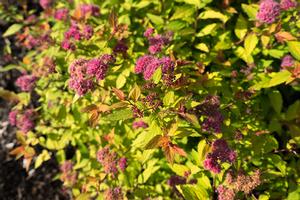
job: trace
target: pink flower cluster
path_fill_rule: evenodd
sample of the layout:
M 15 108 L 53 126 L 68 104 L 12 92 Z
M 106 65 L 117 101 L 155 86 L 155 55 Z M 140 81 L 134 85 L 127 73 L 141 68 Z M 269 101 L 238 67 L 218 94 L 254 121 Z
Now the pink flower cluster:
M 146 96 L 147 97 L 141 99 L 142 103 L 146 106 L 151 108 L 152 109 L 156 110 L 158 107 L 162 105 L 162 102 L 158 94 L 159 93 L 152 92 L 150 93 Z
M 253 190 L 262 183 L 260 178 L 261 174 L 259 170 L 257 170 L 251 175 L 245 175 L 244 172 L 241 171 L 240 170 L 235 178 L 232 174 L 233 173 L 228 173 L 226 177 L 226 181 L 228 185 L 230 185 L 236 192 L 240 192 L 239 191 L 246 193 L 244 194 L 250 194 L 252 190 Z
M 67 160 L 69 161 L 65 161 L 60 167 L 61 173 L 62 171 L 61 180 L 63 181 L 69 185 L 74 185 L 76 183 L 77 177 L 77 173 L 75 172 L 73 172 L 73 164 L 71 160 Z
M 165 57 L 161 58 L 161 59 L 151 55 L 145 55 L 137 59 L 137 61 L 135 67 L 135 73 L 140 74 L 138 73 L 143 73 L 145 81 L 146 80 L 152 79 L 151 78 L 156 70 L 157 69 L 160 67 L 162 67 L 162 71 L 163 73 L 167 73 L 173 71 L 174 69 L 174 63 L 169 57 Z
M 223 162 L 227 162 L 231 163 L 235 161 L 237 156 L 236 152 L 230 149 L 226 141 L 222 139 L 217 139 L 219 140 L 215 140 L 212 145 L 212 152 L 208 153 L 205 160 L 204 161 L 204 168 L 213 172 L 214 173 L 220 173 L 221 169 L 221 165 Z
M 56 71 L 55 66 L 56 66 L 55 62 L 52 58 L 48 57 L 45 57 L 43 61 L 43 65 L 46 70 L 47 73 L 50 74 L 55 72 Z
M 221 127 L 224 119 L 223 116 L 220 111 L 220 98 L 217 96 L 212 95 L 208 95 L 205 99 L 204 101 L 199 107 L 201 114 L 206 116 L 202 124 L 202 129 L 209 132 L 212 131 L 216 133 L 220 133 L 221 131 Z
M 285 10 L 289 10 L 289 9 L 297 7 L 297 2 L 296 2 L 293 0 L 281 0 L 280 5 L 281 9 Z
M 294 60 L 292 56 L 291 55 L 287 55 L 283 57 L 281 63 L 281 68 L 285 69 L 291 67 L 293 67 L 295 61 Z
M 133 125 L 132 125 L 134 129 L 143 128 L 147 128 L 148 126 L 149 125 L 142 120 L 137 121 L 133 122 Z
M 57 20 L 66 21 L 68 18 L 69 14 L 69 10 L 66 8 L 61 8 L 57 10 L 56 10 L 54 14 L 54 18 Z
M 94 85 L 93 78 L 95 78 L 98 80 L 103 80 L 108 70 L 109 65 L 115 62 L 115 60 L 114 56 L 108 54 L 104 54 L 98 58 L 94 58 L 89 60 L 85 59 L 79 59 L 74 61 L 70 66 L 70 72 L 71 78 L 69 83 L 69 87 L 74 90 L 81 96 L 85 94 L 90 90 L 92 89 Z
M 264 23 L 270 24 L 274 22 L 280 14 L 280 4 L 277 2 L 273 0 L 264 0 L 260 3 L 260 7 L 256 17 L 257 17 L 258 20 Z
M 235 193 L 233 189 L 225 187 L 226 186 L 220 185 L 219 185 L 217 189 L 218 196 L 218 200 L 234 200 L 235 196 Z
M 15 110 L 11 111 L 9 114 L 9 121 L 12 126 L 18 126 L 16 127 L 22 131 L 22 132 L 26 133 L 33 129 L 35 127 L 35 123 L 34 123 L 36 116 L 36 112 L 32 109 L 28 109 L 24 111 L 23 112 Z
M 40 0 L 39 3 L 43 9 L 47 9 L 51 7 L 54 2 L 53 0 Z
M 76 22 L 72 22 L 71 26 L 70 26 L 69 30 L 64 33 L 64 39 L 62 42 L 61 47 L 66 50 L 70 50 L 74 51 L 76 48 L 74 41 L 79 41 L 83 39 L 89 40 L 93 35 L 94 34 L 93 27 L 89 25 L 84 25 L 81 29 L 79 26 Z
M 122 200 L 124 199 L 123 194 L 121 187 L 116 187 L 114 188 L 110 188 L 105 191 L 104 196 L 105 200 Z
M 100 149 L 97 153 L 97 159 L 103 167 L 106 174 L 111 174 L 114 179 L 115 176 L 118 172 L 118 165 L 121 171 L 125 171 L 125 170 L 127 166 L 127 159 L 124 157 L 123 157 L 119 159 L 116 153 L 112 151 L 110 151 L 109 147 L 107 147 Z
M 172 32 L 168 32 L 166 35 L 162 35 L 158 34 L 154 36 L 153 34 L 155 29 L 149 28 L 144 32 L 144 36 L 148 39 L 149 43 L 149 47 L 148 49 L 151 54 L 155 54 L 161 52 L 162 48 L 170 43 L 171 39 L 173 35 L 173 33 Z
M 15 83 L 22 91 L 29 92 L 33 90 L 34 89 L 37 78 L 36 76 L 32 75 L 23 75 L 21 76 L 17 79 Z
M 100 14 L 100 10 L 98 6 L 93 4 L 83 4 L 81 5 L 80 6 L 80 10 L 82 15 L 85 17 L 90 16 L 88 15 L 95 16 L 99 16 Z

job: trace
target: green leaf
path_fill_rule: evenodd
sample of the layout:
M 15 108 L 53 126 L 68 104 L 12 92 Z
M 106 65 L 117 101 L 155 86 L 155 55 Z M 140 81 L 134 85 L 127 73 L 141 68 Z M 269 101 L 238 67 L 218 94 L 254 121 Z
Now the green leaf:
M 256 15 L 258 11 L 259 7 L 260 6 L 253 4 L 249 5 L 245 4 L 242 4 L 242 8 L 243 10 L 248 16 L 251 20 L 255 20 L 256 19 Z
M 298 99 L 297 101 L 293 103 L 293 104 L 289 106 L 287 111 L 285 115 L 286 115 L 285 119 L 290 121 L 291 120 L 296 119 L 300 114 L 300 102 Z
M 135 84 L 133 88 L 130 92 L 128 96 L 130 98 L 134 100 L 135 101 L 137 101 L 139 98 L 141 94 L 141 90 L 139 86 L 136 84 Z
M 156 70 L 153 75 L 152 78 L 153 82 L 156 84 L 158 84 L 162 77 L 162 71 L 160 67 L 157 69 Z
M 186 22 L 180 21 L 181 20 L 177 20 L 169 22 L 167 26 L 166 27 L 167 30 L 176 31 L 178 31 L 182 29 L 186 26 Z
M 208 46 L 204 43 L 200 43 L 196 45 L 195 44 L 195 48 L 199 49 L 200 50 L 205 52 L 209 52 L 209 50 Z
M 253 57 L 247 53 L 245 49 L 242 47 L 238 47 L 234 52 L 237 56 L 238 57 L 245 61 L 247 63 L 253 63 L 254 61 Z
M 105 117 L 106 120 L 113 121 L 124 120 L 129 119 L 133 117 L 133 114 L 131 109 L 119 109 L 121 110 L 117 110 L 110 114 L 109 114 L 106 116 Z
M 275 111 L 279 114 L 281 113 L 282 105 L 283 105 L 283 101 L 281 93 L 278 90 L 274 90 L 272 91 L 268 94 L 271 104 Z
M 291 41 L 287 42 L 289 52 L 294 56 L 292 57 L 294 57 L 298 60 L 300 61 L 300 42 L 296 41 Z
M 206 26 L 202 29 L 200 31 L 196 36 L 198 37 L 202 37 L 210 34 L 214 32 L 218 26 L 218 25 L 217 23 L 213 23 L 211 24 L 210 24 Z
M 174 91 L 170 91 L 164 96 L 163 101 L 163 102 L 165 106 L 170 106 L 173 102 L 174 104 L 175 98 Z
M 236 36 L 241 40 L 244 38 L 247 33 L 247 29 L 248 25 L 247 20 L 243 17 L 244 16 L 240 14 L 238 18 L 237 23 L 236 23 L 234 31 Z
M 202 7 L 201 6 L 201 0 L 184 0 L 185 3 L 189 4 L 194 5 L 198 8 Z
M 155 15 L 148 13 L 147 12 L 147 16 L 154 24 L 159 25 L 163 24 L 164 22 L 163 18 L 160 16 Z
M 14 24 L 10 26 L 5 32 L 2 36 L 3 37 L 7 37 L 13 35 L 19 31 L 20 31 L 23 26 L 22 24 Z
M 157 165 L 156 166 L 157 160 L 158 159 L 153 159 L 155 160 L 150 160 L 147 164 L 147 166 L 143 172 L 139 175 L 138 179 L 138 183 L 146 183 L 147 181 L 151 176 L 152 175 L 161 167 Z
M 246 38 L 244 42 L 244 47 L 247 54 L 247 55 L 251 55 L 251 54 L 255 48 L 258 43 L 258 39 L 255 33 L 250 33 L 252 34 L 249 34 Z
M 208 199 L 208 194 L 206 190 L 202 187 L 198 185 L 182 185 L 177 187 L 177 188 L 180 187 L 180 191 L 182 195 L 183 195 L 185 199 L 199 200 Z
M 268 158 L 274 166 L 280 170 L 283 175 L 285 175 L 286 171 L 286 162 L 282 160 L 282 159 L 279 155 L 273 154 L 272 154 L 268 156 Z
M 220 12 L 212 10 L 209 10 L 205 11 L 201 13 L 200 14 L 198 17 L 200 19 L 218 19 L 222 21 L 224 23 L 226 23 L 228 21 L 229 17 Z
M 120 89 L 121 88 L 125 85 L 126 81 L 126 77 L 122 74 L 120 74 L 117 79 L 116 82 L 116 88 Z
M 267 87 L 271 87 L 281 84 L 285 82 L 290 79 L 291 73 L 289 71 L 285 70 L 281 71 L 275 74 L 270 81 Z
M 49 160 L 50 158 L 49 152 L 47 150 L 43 150 L 41 154 L 39 154 L 39 155 L 36 159 L 34 168 L 36 169 L 37 168 L 45 161 Z
M 197 150 L 199 155 L 200 164 L 202 165 L 203 160 L 204 162 L 205 157 L 208 152 L 210 147 L 207 143 L 205 139 L 201 140 L 198 144 Z
M 84 193 L 80 194 L 80 195 L 76 197 L 76 200 L 90 200 L 90 194 L 86 193 Z
M 174 13 L 170 19 L 170 20 L 174 20 L 179 19 L 183 20 L 193 16 L 195 11 L 195 8 L 192 6 L 185 5 L 185 6 L 176 7 L 176 9 Z M 189 21 L 188 19 L 187 21 Z
M 11 65 L 8 65 L 4 67 L 0 68 L 0 72 L 4 72 L 9 71 L 14 69 L 21 70 L 19 71 L 24 70 L 22 67 L 10 64 Z

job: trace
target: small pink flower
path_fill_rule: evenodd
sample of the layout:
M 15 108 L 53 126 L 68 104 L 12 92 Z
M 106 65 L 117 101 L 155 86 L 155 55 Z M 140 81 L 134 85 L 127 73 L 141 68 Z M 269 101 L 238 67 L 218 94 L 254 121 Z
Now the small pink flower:
M 24 76 L 20 76 L 16 81 L 16 85 L 21 88 L 22 91 L 29 92 L 33 90 L 37 79 L 38 78 L 33 75 L 22 75 Z
M 57 10 L 56 9 L 54 16 L 55 19 L 63 21 L 67 20 L 69 14 L 69 10 L 66 8 L 61 8 Z
M 139 121 L 137 121 L 133 122 L 133 127 L 134 129 L 143 128 L 147 128 L 148 126 L 149 125 L 142 120 Z

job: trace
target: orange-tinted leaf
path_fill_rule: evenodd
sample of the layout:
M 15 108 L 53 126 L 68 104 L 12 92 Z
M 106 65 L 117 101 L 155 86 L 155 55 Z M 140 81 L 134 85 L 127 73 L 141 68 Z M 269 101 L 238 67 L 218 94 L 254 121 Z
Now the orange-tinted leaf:
M 113 87 L 112 89 L 113 91 L 119 99 L 123 101 L 124 99 L 125 101 L 125 96 L 124 92 L 119 89 Z
M 97 111 L 93 111 L 90 117 L 89 122 L 92 127 L 95 127 L 97 123 L 99 117 L 99 113 Z
M 180 154 L 178 155 L 185 156 L 186 158 L 187 155 L 185 151 L 177 145 L 172 145 L 172 147 L 171 147 L 173 150 L 175 154 Z
M 174 160 L 175 154 L 172 148 L 169 147 L 171 146 L 166 146 L 168 147 L 163 148 L 164 153 L 168 162 L 172 164 L 173 164 Z
M 114 139 L 115 131 L 114 127 L 110 132 L 110 133 L 104 136 L 103 136 L 106 141 L 110 143 L 113 143 Z
M 109 107 L 112 109 L 114 109 L 126 107 L 129 105 L 127 102 L 118 102 L 113 104 Z
M 104 104 L 100 104 L 98 107 L 98 111 L 100 112 L 104 112 L 102 113 L 109 111 L 110 110 L 110 106 Z
M 279 32 L 275 34 L 276 39 L 280 42 L 284 41 L 288 41 L 295 40 L 297 39 L 291 34 L 292 33 L 286 32 L 282 31 L 284 32 Z
M 83 16 L 83 15 L 80 8 L 78 7 L 74 12 L 73 16 L 71 16 L 72 18 L 78 21 L 79 20 L 84 17 Z
M 114 29 L 116 29 L 118 20 L 117 17 L 116 13 L 113 11 L 112 11 L 109 16 L 109 22 L 110 26 Z
M 160 146 L 161 146 L 161 141 L 163 137 L 164 136 L 158 135 L 154 137 L 148 142 L 148 143 L 145 147 L 145 149 L 151 149 L 156 148 Z
M 23 156 L 25 149 L 24 151 L 24 147 L 22 146 L 18 146 L 20 147 L 17 147 L 8 153 L 11 155 L 17 156 L 15 155 L 22 154 Z
M 90 112 L 94 110 L 97 110 L 99 108 L 94 104 L 92 104 L 86 107 L 81 110 L 83 112 Z
M 24 158 L 25 166 L 26 171 L 29 171 L 29 169 L 31 162 L 33 158 L 31 157 L 27 158 Z
M 30 57 L 25 56 L 24 58 L 23 56 L 23 62 L 26 66 L 27 65 L 31 64 L 31 60 Z

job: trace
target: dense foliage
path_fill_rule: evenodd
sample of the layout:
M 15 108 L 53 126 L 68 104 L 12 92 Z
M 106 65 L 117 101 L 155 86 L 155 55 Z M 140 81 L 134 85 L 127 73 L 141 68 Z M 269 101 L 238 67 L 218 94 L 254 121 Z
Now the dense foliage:
M 291 0 L 234 1 L 228 0 L 80 0 L 68 1 L 40 0 L 40 8 L 29 10 L 24 6 L 17 9 L 12 5 L 1 3 L 0 18 L 13 23 L 2 35 L 6 44 L 1 53 L 6 59 L 11 53 L 11 43 L 27 50 L 23 59 L 3 67 L 2 71 L 17 69 L 23 73 L 14 84 L 21 90 L 18 94 L 1 89 L 1 96 L 14 103 L 9 119 L 12 126 L 17 126 L 17 137 L 21 145 L 10 152 L 23 160 L 27 168 L 38 167 L 52 156 L 56 157 L 61 166 L 61 172 L 58 176 L 79 200 L 93 198 L 110 200 L 127 199 L 244 199 L 284 199 L 295 200 L 300 198 L 300 163 L 299 158 L 300 136 L 300 89 L 298 79 L 300 75 L 300 12 L 298 2 Z

